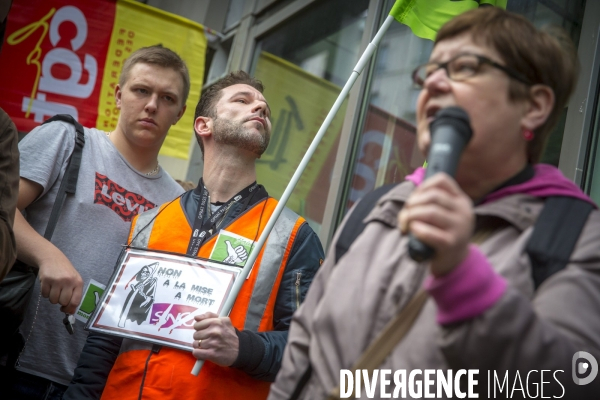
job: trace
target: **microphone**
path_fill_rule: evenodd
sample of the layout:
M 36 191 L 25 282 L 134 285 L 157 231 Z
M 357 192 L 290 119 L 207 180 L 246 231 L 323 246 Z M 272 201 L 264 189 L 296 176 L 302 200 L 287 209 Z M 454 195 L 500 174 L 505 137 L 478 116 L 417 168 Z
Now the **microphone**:
M 440 110 L 437 114 L 435 118 L 430 124 L 431 143 L 428 158 L 428 163 L 424 180 L 439 172 L 444 172 L 453 177 L 455 175 L 459 160 L 463 150 L 472 137 L 472 131 L 468 114 L 461 107 L 448 107 Z M 409 254 L 412 259 L 418 262 L 424 261 L 430 259 L 435 254 L 435 250 L 410 234 L 409 237 Z

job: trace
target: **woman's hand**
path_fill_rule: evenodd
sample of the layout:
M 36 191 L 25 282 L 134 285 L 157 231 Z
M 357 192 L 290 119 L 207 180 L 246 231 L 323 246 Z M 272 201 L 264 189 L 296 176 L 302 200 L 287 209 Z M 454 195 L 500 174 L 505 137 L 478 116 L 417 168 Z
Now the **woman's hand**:
M 461 262 L 465 259 L 468 253 L 468 246 L 473 233 L 475 219 L 471 199 L 463 192 L 454 179 L 444 173 L 439 173 L 424 181 L 411 195 L 398 216 L 399 227 L 403 233 L 411 232 L 415 237 L 436 250 L 430 266 L 433 275 L 439 276 L 449 273 Z

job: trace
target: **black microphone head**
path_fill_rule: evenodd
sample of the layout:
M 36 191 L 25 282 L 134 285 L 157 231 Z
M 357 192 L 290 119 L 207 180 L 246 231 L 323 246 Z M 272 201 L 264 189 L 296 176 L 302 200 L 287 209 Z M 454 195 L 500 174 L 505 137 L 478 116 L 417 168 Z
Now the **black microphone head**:
M 456 131 L 464 138 L 465 144 L 469 142 L 472 136 L 472 130 L 470 124 L 470 118 L 465 110 L 456 106 L 444 108 L 437 112 L 434 119 L 430 124 L 430 132 L 433 137 L 437 127 L 444 125 L 450 125 L 454 127 Z

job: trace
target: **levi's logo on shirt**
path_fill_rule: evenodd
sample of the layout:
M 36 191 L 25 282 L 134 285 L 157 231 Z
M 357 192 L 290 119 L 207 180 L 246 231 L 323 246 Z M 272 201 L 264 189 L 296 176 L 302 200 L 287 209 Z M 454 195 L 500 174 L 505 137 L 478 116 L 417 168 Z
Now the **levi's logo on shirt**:
M 95 185 L 94 204 L 100 204 L 105 205 L 110 208 L 126 222 L 130 222 L 136 215 L 142 212 L 156 207 L 156 205 L 137 193 L 131 192 L 120 186 L 102 174 L 96 172 Z

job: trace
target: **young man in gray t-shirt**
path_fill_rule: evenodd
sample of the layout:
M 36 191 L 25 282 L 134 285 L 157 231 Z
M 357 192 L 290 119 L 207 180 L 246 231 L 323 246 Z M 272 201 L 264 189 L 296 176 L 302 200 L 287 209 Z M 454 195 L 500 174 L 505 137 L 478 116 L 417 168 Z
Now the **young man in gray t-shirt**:
M 122 245 L 126 243 L 131 219 L 139 213 L 176 198 L 184 190 L 158 165 L 157 156 L 168 131 L 183 115 L 190 84 L 187 66 L 177 54 L 159 45 L 136 50 L 125 63 L 115 93 L 116 105 L 121 110 L 116 129 L 110 133 L 85 128 L 85 142 L 76 195 L 66 200 L 51 242 L 42 237 L 75 140 L 75 129 L 70 123 L 56 122 L 37 127 L 20 142 L 21 162 L 21 175 L 17 208 L 24 214 L 16 213 L 15 232 L 19 260 L 39 268 L 38 283 L 24 322 L 21 327 L 26 343 L 8 387 L 0 389 L 11 398 L 23 398 L 34 389 L 41 394 L 35 398 L 43 398 L 45 391 L 63 391 L 70 381 L 78 358 L 87 336 L 82 323 L 77 323 L 73 335 L 69 334 L 62 322 L 65 313 L 74 314 L 83 322 L 91 311 L 83 304 L 95 298 L 109 279 Z

